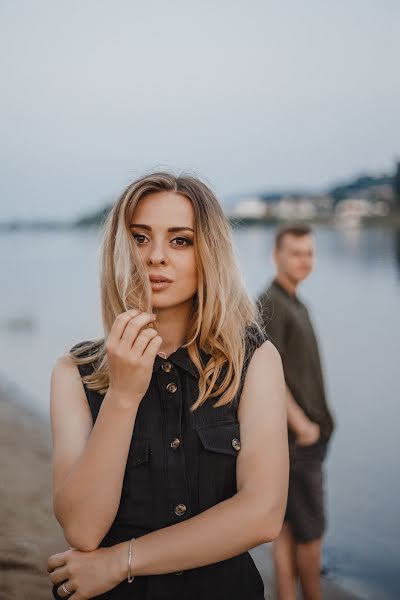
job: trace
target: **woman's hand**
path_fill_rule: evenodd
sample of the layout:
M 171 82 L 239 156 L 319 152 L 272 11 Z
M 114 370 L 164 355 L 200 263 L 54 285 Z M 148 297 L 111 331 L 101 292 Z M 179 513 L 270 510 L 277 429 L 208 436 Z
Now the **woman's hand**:
M 147 390 L 150 383 L 154 361 L 162 342 L 161 338 L 153 327 L 148 327 L 155 321 L 156 315 L 133 309 L 117 316 L 113 324 L 105 345 L 109 367 L 110 377 L 109 392 L 132 403 L 133 398 L 140 402 Z
M 120 583 L 120 560 L 116 546 L 106 548 L 99 548 L 90 552 L 83 552 L 73 549 L 50 556 L 48 560 L 48 570 L 51 582 L 57 586 L 57 592 L 60 597 L 67 597 L 71 600 L 86 600 L 107 592 Z M 63 582 L 70 594 L 66 594 L 62 587 Z

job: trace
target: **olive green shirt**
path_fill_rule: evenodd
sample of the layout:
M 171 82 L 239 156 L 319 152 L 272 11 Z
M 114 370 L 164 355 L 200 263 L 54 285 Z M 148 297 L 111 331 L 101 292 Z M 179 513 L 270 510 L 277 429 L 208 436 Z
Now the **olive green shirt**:
M 302 409 L 308 418 L 320 426 L 321 438 L 327 442 L 335 426 L 327 405 L 320 358 L 316 336 L 306 306 L 294 295 L 289 294 L 275 279 L 271 284 L 258 298 L 264 328 L 266 333 L 281 355 L 286 383 L 296 402 Z

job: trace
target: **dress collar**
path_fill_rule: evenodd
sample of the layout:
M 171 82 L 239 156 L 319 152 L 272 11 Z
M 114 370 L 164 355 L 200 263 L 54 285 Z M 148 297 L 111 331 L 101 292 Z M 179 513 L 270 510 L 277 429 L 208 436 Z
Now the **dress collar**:
M 171 354 L 165 359 L 157 355 L 153 367 L 153 372 L 157 371 L 164 363 L 170 362 L 179 367 L 185 370 L 197 379 L 199 375 L 197 368 L 193 362 L 190 358 L 186 347 L 180 346 L 176 351 Z M 202 350 L 200 352 L 201 360 L 205 365 L 210 357 L 211 356 Z

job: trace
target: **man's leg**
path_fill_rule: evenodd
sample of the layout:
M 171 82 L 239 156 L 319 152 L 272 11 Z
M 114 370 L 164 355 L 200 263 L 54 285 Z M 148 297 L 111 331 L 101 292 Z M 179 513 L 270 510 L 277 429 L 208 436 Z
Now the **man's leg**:
M 304 447 L 296 447 L 296 461 L 292 469 L 292 478 L 295 483 L 296 517 L 295 523 L 296 543 L 296 563 L 301 584 L 303 600 L 321 600 L 321 583 L 320 578 L 322 554 L 322 538 L 325 528 L 324 481 L 322 462 L 326 452 L 326 444 L 319 442 L 313 445 Z
M 275 570 L 275 580 L 277 600 L 296 600 L 296 582 L 297 578 L 296 559 L 296 546 L 290 525 L 285 520 L 280 534 L 273 544 L 273 551 Z
M 305 543 L 298 543 L 296 547 L 296 554 L 297 564 L 302 590 L 303 600 L 321 600 L 321 584 L 320 580 L 321 566 L 322 538 Z

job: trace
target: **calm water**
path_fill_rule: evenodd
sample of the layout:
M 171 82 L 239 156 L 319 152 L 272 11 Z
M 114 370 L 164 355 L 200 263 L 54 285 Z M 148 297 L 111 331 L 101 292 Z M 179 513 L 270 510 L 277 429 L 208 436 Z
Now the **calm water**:
M 341 231 L 320 228 L 317 232 L 318 262 L 316 272 L 302 288 L 301 294 L 310 307 L 318 332 L 324 361 L 329 399 L 338 424 L 327 462 L 328 479 L 329 529 L 325 545 L 325 564 L 330 572 L 367 598 L 382 600 L 400 598 L 400 530 L 399 505 L 400 491 L 398 433 L 400 416 L 398 387 L 400 323 L 400 233 L 385 229 Z M 77 341 L 101 335 L 98 293 L 98 232 L 18 233 L 0 235 L 0 269 L 2 285 L 0 300 L 0 350 L 2 375 L 19 386 L 25 394 L 25 399 L 47 417 L 50 373 L 55 360 Z M 272 229 L 252 227 L 235 231 L 237 253 L 248 288 L 254 297 L 272 276 L 270 256 Z M 22 317 L 32 318 L 32 330 L 9 329 L 8 321 Z

